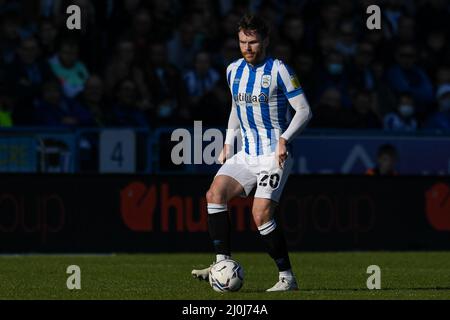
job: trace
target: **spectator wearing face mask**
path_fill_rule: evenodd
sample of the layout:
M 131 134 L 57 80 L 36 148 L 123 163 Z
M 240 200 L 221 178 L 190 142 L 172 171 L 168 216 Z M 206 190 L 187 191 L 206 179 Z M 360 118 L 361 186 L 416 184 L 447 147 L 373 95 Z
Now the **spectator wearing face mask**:
M 438 103 L 438 111 L 430 116 L 427 120 L 426 125 L 425 123 L 425 128 L 430 129 L 437 129 L 446 131 L 450 131 L 450 83 L 446 83 L 438 87 L 437 91 L 436 96 Z
M 341 104 L 346 108 L 351 108 L 351 101 L 348 88 L 349 83 L 347 71 L 346 71 L 342 55 L 336 51 L 332 51 L 327 55 L 324 68 L 318 72 L 318 76 L 315 82 L 318 84 L 318 91 L 315 96 L 320 97 L 327 89 L 331 87 L 336 89 L 339 91 L 341 98 Z
M 412 131 L 416 131 L 418 127 L 417 121 L 414 116 L 415 110 L 414 100 L 410 94 L 403 93 L 399 98 L 399 102 L 396 111 L 387 114 L 384 118 L 384 129 L 391 131 L 406 131 L 410 132 Z

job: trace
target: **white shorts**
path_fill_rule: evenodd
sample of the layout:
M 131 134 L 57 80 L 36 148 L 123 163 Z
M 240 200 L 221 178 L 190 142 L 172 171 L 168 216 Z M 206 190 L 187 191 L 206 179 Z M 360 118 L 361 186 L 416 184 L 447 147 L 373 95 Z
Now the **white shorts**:
M 282 170 L 279 166 L 278 162 L 275 158 L 275 153 L 268 155 L 253 156 L 246 154 L 243 149 L 236 154 L 224 163 L 215 176 L 224 175 L 229 176 L 236 180 L 243 187 L 245 194 L 244 196 L 248 196 L 256 186 L 255 198 L 261 198 L 270 199 L 278 203 L 293 165 L 293 159 L 291 153 L 289 153 Z

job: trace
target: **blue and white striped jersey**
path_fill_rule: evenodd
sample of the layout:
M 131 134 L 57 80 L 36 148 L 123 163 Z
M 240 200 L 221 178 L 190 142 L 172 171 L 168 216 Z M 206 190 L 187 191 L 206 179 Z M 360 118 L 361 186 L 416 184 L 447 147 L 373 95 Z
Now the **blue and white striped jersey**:
M 253 66 L 249 64 L 242 58 L 230 64 L 227 69 L 227 79 L 233 98 L 233 105 L 236 109 L 240 124 L 243 148 L 248 155 L 267 155 L 274 152 L 280 135 L 286 130 L 289 124 L 287 119 L 289 99 L 304 93 L 293 70 L 279 60 L 268 57 L 258 65 Z

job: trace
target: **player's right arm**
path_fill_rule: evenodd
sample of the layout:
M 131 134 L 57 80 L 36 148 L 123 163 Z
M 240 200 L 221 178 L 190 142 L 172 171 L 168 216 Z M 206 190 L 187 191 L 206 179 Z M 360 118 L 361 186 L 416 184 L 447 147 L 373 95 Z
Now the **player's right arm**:
M 236 66 L 234 61 L 227 67 L 226 71 L 226 75 L 227 81 L 232 97 L 232 102 L 230 114 L 227 127 L 225 140 L 223 148 L 219 156 L 219 161 L 222 165 L 231 155 L 234 144 L 234 141 L 238 134 L 240 129 L 240 124 L 237 112 L 237 107 L 235 102 L 233 98 L 232 84 L 231 77 L 233 70 Z
M 237 113 L 237 108 L 235 104 L 234 100 L 233 100 L 229 118 L 226 133 L 225 141 L 224 146 L 219 156 L 219 161 L 222 165 L 230 156 L 234 145 L 234 141 L 238 134 L 240 129 L 240 125 L 239 120 Z

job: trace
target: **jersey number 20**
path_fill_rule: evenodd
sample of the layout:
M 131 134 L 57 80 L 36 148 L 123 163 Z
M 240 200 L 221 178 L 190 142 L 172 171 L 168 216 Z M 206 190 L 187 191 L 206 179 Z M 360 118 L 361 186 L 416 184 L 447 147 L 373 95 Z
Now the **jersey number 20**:
M 266 187 L 268 183 L 269 184 L 271 188 L 276 189 L 278 186 L 280 181 L 280 177 L 279 174 L 273 174 L 269 176 L 267 174 L 263 176 L 260 181 L 259 186 Z

